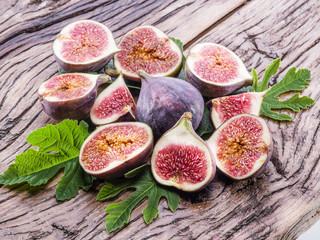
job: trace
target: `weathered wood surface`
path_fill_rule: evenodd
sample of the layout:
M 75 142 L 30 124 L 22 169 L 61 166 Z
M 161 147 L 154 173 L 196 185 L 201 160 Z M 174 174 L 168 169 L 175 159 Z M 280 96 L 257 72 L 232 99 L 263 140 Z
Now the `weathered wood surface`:
M 52 76 L 56 75 L 58 67 L 53 58 L 51 48 L 53 40 L 62 27 L 72 20 L 89 18 L 97 20 L 109 26 L 118 42 L 121 36 L 134 27 L 144 24 L 151 24 L 157 26 L 171 36 L 182 40 L 187 48 L 185 54 L 193 43 L 208 41 L 223 44 L 236 52 L 244 61 L 249 70 L 254 66 L 260 75 L 269 62 L 278 57 L 282 58 L 280 73 L 273 79 L 273 83 L 279 81 L 290 67 L 309 68 L 312 74 L 310 87 L 302 93 L 317 100 L 312 108 L 296 114 L 290 113 L 296 120 L 292 123 L 281 123 L 267 120 L 272 132 L 275 147 L 271 161 L 263 173 L 256 179 L 238 182 L 230 181 L 218 174 L 210 185 L 204 190 L 196 194 L 183 195 L 178 210 L 174 213 L 170 212 L 165 201 L 160 202 L 158 218 L 148 226 L 143 222 L 141 211 L 146 205 L 146 201 L 135 209 L 127 226 L 110 234 L 105 232 L 104 208 L 113 201 L 97 202 L 95 199 L 101 183 L 89 192 L 80 191 L 76 197 L 66 202 L 57 202 L 53 194 L 58 178 L 53 179 L 48 185 L 37 188 L 30 188 L 26 185 L 11 187 L 4 186 L 0 188 L 0 239 L 295 239 L 319 217 L 320 210 L 319 117 L 320 107 L 319 103 L 320 49 L 320 2 L 316 0 L 304 1 L 285 0 L 271 1 L 256 0 L 248 1 L 76 1 L 31 0 L 27 1 L 7 1 L 0 11 L 0 128 L 1 174 L 13 162 L 16 155 L 25 151 L 30 146 L 24 140 L 32 131 L 49 123 L 56 123 L 44 114 L 37 99 L 37 91 L 40 84 Z M 117 201 L 125 198 L 128 194 L 123 194 Z

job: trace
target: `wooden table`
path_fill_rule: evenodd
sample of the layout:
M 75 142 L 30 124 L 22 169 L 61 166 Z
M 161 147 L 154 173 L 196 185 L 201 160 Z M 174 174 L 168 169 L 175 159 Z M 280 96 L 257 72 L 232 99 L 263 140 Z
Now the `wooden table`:
M 0 173 L 4 172 L 10 164 L 14 162 L 16 156 L 31 146 L 24 140 L 32 131 L 49 123 L 56 123 L 43 112 L 37 97 L 37 91 L 40 84 L 57 73 L 58 67 L 51 51 L 53 42 L 60 29 L 70 22 L 79 19 L 92 19 L 102 22 L 110 28 L 118 42 L 123 34 L 135 27 L 147 24 L 154 25 L 169 35 L 183 41 L 186 55 L 191 46 L 200 42 L 212 42 L 221 44 L 236 52 L 245 63 L 248 69 L 256 68 L 260 78 L 268 63 L 277 58 L 282 58 L 279 74 L 272 79 L 273 84 L 280 80 L 290 67 L 309 68 L 312 74 L 310 85 L 303 93 L 316 101 L 313 107 L 299 113 L 288 112 L 294 118 L 294 122 L 283 123 L 267 120 L 273 134 L 274 148 L 272 158 L 264 172 L 257 179 L 235 182 L 229 181 L 217 174 L 213 182 L 204 190 L 195 194 L 183 195 L 176 213 L 169 211 L 165 200 L 160 201 L 158 218 L 148 226 L 144 223 L 141 212 L 146 205 L 146 200 L 134 210 L 129 224 L 122 229 L 109 234 L 105 230 L 105 209 L 113 201 L 100 202 L 95 201 L 101 183 L 88 192 L 80 191 L 76 197 L 68 201 L 58 202 L 55 198 L 54 192 L 59 176 L 46 185 L 39 188 L 29 188 L 27 184 L 16 187 L 1 186 L 0 191 L 0 239 L 294 239 L 311 226 L 320 216 L 320 163 L 319 159 L 320 139 L 320 105 L 318 101 L 320 94 L 319 82 L 320 70 L 320 2 L 316 0 L 282 0 L 272 1 L 258 0 L 246 1 L 242 0 L 192 1 L 125 1 L 35 0 L 23 1 L 9 0 L 1 3 L 0 16 L 0 74 L 1 78 L 0 105 L 0 146 L 1 156 Z M 129 195 L 127 193 L 113 200 L 118 201 Z

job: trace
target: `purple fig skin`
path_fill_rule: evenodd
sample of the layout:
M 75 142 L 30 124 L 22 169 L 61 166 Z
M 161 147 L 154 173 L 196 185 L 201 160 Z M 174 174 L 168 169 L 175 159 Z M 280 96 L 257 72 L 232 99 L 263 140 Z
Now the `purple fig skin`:
M 184 142 L 189 134 L 194 137 L 194 144 L 198 146 L 200 145 L 207 150 L 209 154 L 209 159 L 206 159 L 211 162 L 212 170 L 209 174 L 211 175 L 207 178 L 205 183 L 201 187 L 192 189 L 182 186 L 175 186 L 170 184 L 167 186 L 173 186 L 185 192 L 196 192 L 200 191 L 206 187 L 210 183 L 211 183 L 214 178 L 216 171 L 216 161 L 212 152 L 208 145 L 194 130 L 191 123 L 192 115 L 190 112 L 185 112 L 176 124 L 164 134 L 163 134 L 154 147 L 154 150 L 151 159 L 151 165 L 152 173 L 156 180 L 161 184 L 165 184 L 166 180 L 160 181 L 161 177 L 158 178 L 154 167 L 157 154 L 157 151 L 163 150 L 163 146 L 167 146 L 173 143 L 179 142 L 181 145 Z M 183 125 L 185 128 L 185 133 L 178 132 L 176 128 L 180 125 Z M 176 141 L 180 137 L 182 141 Z M 161 147 L 157 147 L 162 144 L 162 149 Z M 173 130 L 175 134 L 171 134 Z
M 133 169 L 142 165 L 146 163 L 153 150 L 153 137 L 151 128 L 146 124 L 134 122 L 121 122 L 117 123 L 113 123 L 98 127 L 95 131 L 90 134 L 83 144 L 80 150 L 79 159 L 80 164 L 84 170 L 86 172 L 92 176 L 102 179 L 120 178 L 124 176 L 124 174 Z M 147 143 L 145 148 L 141 152 L 127 160 L 123 162 L 119 165 L 110 169 L 104 169 L 97 172 L 91 171 L 86 169 L 82 164 L 82 154 L 85 147 L 88 142 L 100 131 L 106 128 L 117 125 L 127 125 L 125 124 L 132 125 L 139 124 L 140 127 L 143 124 L 146 129 L 149 133 L 149 140 Z
M 67 118 L 79 120 L 84 119 L 89 112 L 96 98 L 97 94 L 97 85 L 91 92 L 84 97 L 79 99 L 73 99 L 61 102 L 54 102 L 48 101 L 41 96 L 39 96 L 40 101 L 44 111 L 48 115 L 52 118 L 59 121 Z
M 110 76 L 104 75 L 100 75 L 95 79 L 96 83 L 94 87 L 87 93 L 83 96 L 79 96 L 78 98 L 60 101 L 48 101 L 44 98 L 42 94 L 39 93 L 39 99 L 43 109 L 45 113 L 54 119 L 59 121 L 67 118 L 71 119 L 82 120 L 87 116 L 90 111 L 91 107 L 92 107 L 97 96 L 97 90 L 100 85 L 111 80 Z M 73 73 L 76 74 L 82 74 L 80 73 Z
M 142 72 L 139 72 L 142 80 L 142 85 L 136 108 L 136 120 L 147 124 L 152 128 L 156 141 L 164 133 L 175 125 L 184 112 L 191 112 L 193 117 L 192 120 L 193 128 L 196 129 L 199 125 L 203 115 L 204 107 L 204 101 L 202 96 L 199 91 L 190 84 L 183 80 L 170 77 L 152 77 Z
M 228 120 L 219 127 L 216 132 L 214 132 L 210 138 L 206 141 L 209 147 L 210 147 L 214 154 L 215 157 L 217 153 L 215 149 L 216 147 L 212 145 L 218 144 L 215 142 L 217 141 L 214 137 L 215 134 L 220 134 L 219 130 L 224 128 L 230 122 L 238 117 L 246 115 L 247 116 L 251 116 L 255 118 L 256 119 L 261 119 L 258 121 L 264 122 L 265 126 L 264 131 L 268 131 L 268 132 L 270 139 L 270 143 L 268 146 L 268 151 L 267 156 L 262 165 L 254 172 L 250 174 L 249 174 L 245 177 L 236 177 L 224 171 L 223 167 L 222 166 L 220 167 L 217 163 L 217 168 L 227 177 L 230 179 L 239 181 L 240 180 L 245 180 L 257 177 L 259 175 L 263 172 L 267 164 L 270 160 L 273 152 L 273 141 L 272 134 L 269 129 L 263 118 L 250 114 L 241 114 L 233 117 Z

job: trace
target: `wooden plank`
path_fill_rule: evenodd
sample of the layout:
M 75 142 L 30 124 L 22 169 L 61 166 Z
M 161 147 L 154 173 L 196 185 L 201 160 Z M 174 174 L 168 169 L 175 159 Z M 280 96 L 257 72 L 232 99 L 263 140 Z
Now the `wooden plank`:
M 110 234 L 105 233 L 104 209 L 111 201 L 102 203 L 94 201 L 101 183 L 88 193 L 81 191 L 79 195 L 70 201 L 60 203 L 56 201 L 53 194 L 57 182 L 57 178 L 47 186 L 38 188 L 29 188 L 25 185 L 1 188 L 0 235 L 8 239 L 27 239 L 31 238 L 52 239 L 245 239 L 295 239 L 304 229 L 308 220 L 319 213 L 319 175 L 320 171 L 318 150 L 319 135 L 319 89 L 317 89 L 319 72 L 319 18 L 309 16 L 319 16 L 320 6 L 319 1 L 275 1 L 272 5 L 267 1 L 251 1 L 226 18 L 218 24 L 211 23 L 203 27 L 203 21 L 188 17 L 188 20 L 196 23 L 180 32 L 180 23 L 175 16 L 189 16 L 196 7 L 191 4 L 181 8 L 185 3 L 181 1 L 159 5 L 144 1 L 140 7 L 130 5 L 131 1 L 111 4 L 95 1 L 81 3 L 76 1 L 59 3 L 49 2 L 25 6 L 18 0 L 18 9 L 24 11 L 25 22 L 10 9 L 2 11 L 12 14 L 6 23 L 6 27 L 1 29 L 1 40 L 5 39 L 0 47 L 0 72 L 1 77 L 0 106 L 1 113 L 0 128 L 0 147 L 3 160 L 0 165 L 0 172 L 4 171 L 18 153 L 24 152 L 29 145 L 25 143 L 25 137 L 36 128 L 52 122 L 42 111 L 36 97 L 37 89 L 40 83 L 56 73 L 57 67 L 50 51 L 52 40 L 62 26 L 71 19 L 80 17 L 97 19 L 112 26 L 117 39 L 125 32 L 137 24 L 156 23 L 172 36 L 182 39 L 186 43 L 208 41 L 220 43 L 235 51 L 244 61 L 249 69 L 256 67 L 260 75 L 269 62 L 279 56 L 283 59 L 279 75 L 273 79 L 273 84 L 281 79 L 290 66 L 305 67 L 312 70 L 311 86 L 302 94 L 313 97 L 318 102 L 310 109 L 297 114 L 290 113 L 295 119 L 294 123 L 280 124 L 269 119 L 268 123 L 274 135 L 275 148 L 271 162 L 267 166 L 265 172 L 256 179 L 238 182 L 231 181 L 218 174 L 208 188 L 196 194 L 185 194 L 176 213 L 170 212 L 165 201 L 161 201 L 159 217 L 147 227 L 143 222 L 141 211 L 146 205 L 146 201 L 134 211 L 130 222 L 125 228 Z M 210 18 L 207 10 L 212 2 L 200 2 L 207 5 L 196 12 L 199 19 Z M 199 38 L 204 33 L 207 28 L 208 33 Z M 50 24 L 41 27 L 46 21 Z M 117 201 L 125 198 L 126 193 Z M 172 5 L 177 10 L 171 11 Z M 27 24 L 20 28 L 20 23 Z M 233 11 L 235 4 L 228 12 Z M 50 14 L 53 8 L 57 10 Z
M 279 75 L 272 79 L 273 84 L 279 81 L 290 67 L 309 68 L 312 74 L 310 86 L 303 94 L 312 97 L 316 102 L 312 108 L 295 114 L 290 112 L 295 120 L 293 123 L 280 123 L 269 120 L 268 123 L 273 134 L 275 147 L 271 162 L 264 173 L 254 181 L 238 183 L 224 184 L 224 179 L 218 179 L 211 187 L 219 193 L 213 194 L 202 200 L 211 206 L 210 213 L 201 215 L 206 221 L 213 222 L 211 231 L 207 230 L 206 234 L 222 239 L 294 239 L 309 227 L 319 216 L 320 204 L 318 200 L 320 195 L 320 185 L 319 178 L 320 168 L 318 151 L 319 147 L 319 90 L 318 86 L 320 73 L 319 66 L 320 35 L 318 29 L 320 25 L 319 18 L 309 16 L 318 16 L 320 6 L 318 1 L 278 1 L 273 3 L 260 1 L 252 1 L 238 11 L 232 16 L 216 26 L 206 35 L 195 42 L 213 42 L 222 44 L 235 51 L 244 61 L 248 69 L 256 67 L 261 78 L 266 65 L 275 58 L 282 57 L 282 62 Z M 181 216 L 181 220 L 175 227 L 179 230 L 192 224 L 183 218 L 188 216 L 189 212 Z M 203 235 L 192 234 L 190 236 L 195 238 Z M 237 207 L 231 210 L 229 204 Z M 194 233 L 194 229 L 190 227 L 190 232 Z M 199 225 L 205 224 L 204 220 Z M 223 191 L 219 191 L 223 187 Z
M 142 24 L 154 24 L 158 26 L 163 26 L 165 31 L 172 36 L 187 42 L 195 38 L 204 28 L 197 28 L 200 10 L 217 6 L 223 13 L 212 18 L 207 14 L 205 20 L 208 26 L 214 24 L 220 17 L 232 11 L 244 1 L 223 1 L 228 4 L 224 7 L 221 1 L 157 1 L 69 1 L 40 1 L 36 0 L 28 1 L 13 1 L 7 1 L 0 11 L 0 73 L 1 79 L 0 90 L 0 148 L 2 159 L 0 166 L 0 174 L 13 162 L 16 155 L 25 151 L 30 145 L 25 142 L 25 138 L 34 130 L 49 123 L 56 123 L 44 114 L 37 99 L 37 91 L 40 84 L 49 78 L 57 74 L 58 67 L 53 58 L 51 49 L 53 40 L 60 30 L 68 23 L 77 19 L 91 18 L 106 24 L 112 30 L 117 41 L 129 30 Z M 81 190 L 78 196 L 66 202 L 57 202 L 54 196 L 54 190 L 57 184 L 59 176 L 45 186 L 31 188 L 26 185 L 7 186 L 1 187 L 0 204 L 0 237 L 7 239 L 76 239 L 107 238 L 122 239 L 122 233 L 116 236 L 116 233 L 108 235 L 105 230 L 104 210 L 111 201 L 100 203 L 95 200 L 100 184 L 88 193 Z M 193 30 L 182 34 L 178 27 L 181 23 L 175 19 L 171 22 L 174 13 L 178 13 L 180 17 L 187 16 L 193 19 L 195 25 L 187 25 Z M 134 212 L 132 222 L 142 222 L 141 215 L 142 205 Z M 161 203 L 161 209 L 164 214 L 165 204 Z M 129 226 L 121 231 L 130 231 Z M 194 9 L 200 9 L 193 13 Z

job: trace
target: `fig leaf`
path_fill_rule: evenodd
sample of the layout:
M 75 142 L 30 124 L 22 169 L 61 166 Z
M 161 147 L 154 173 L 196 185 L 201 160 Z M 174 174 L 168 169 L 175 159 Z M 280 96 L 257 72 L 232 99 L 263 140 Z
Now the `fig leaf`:
M 146 207 L 142 212 L 144 220 L 147 224 L 151 223 L 158 215 L 158 206 L 159 202 L 162 197 L 166 198 L 170 209 L 173 213 L 177 209 L 180 198 L 177 193 L 158 184 L 154 179 L 151 173 L 150 166 L 144 166 L 144 171 L 132 178 L 128 178 L 124 181 L 121 179 L 115 179 L 106 181 L 104 186 L 100 190 L 97 197 L 97 200 L 103 201 L 114 197 L 126 190 L 134 188 L 135 190 L 126 200 L 119 202 L 110 204 L 105 210 L 108 214 L 106 218 L 106 229 L 109 233 L 124 226 L 124 224 L 129 222 L 132 210 L 142 201 L 146 198 L 148 198 L 148 203 Z
M 140 166 L 126 173 L 125 173 L 124 177 L 127 178 L 132 178 L 139 174 L 143 171 L 145 170 L 145 166 L 148 164 L 144 164 Z
M 268 89 L 268 84 L 271 77 L 276 74 L 279 68 L 281 60 L 280 57 L 272 62 L 271 63 L 266 69 L 262 80 L 260 84 L 258 84 L 258 76 L 255 70 L 256 69 L 252 69 L 253 81 L 253 87 L 252 91 L 257 92 L 262 92 Z
M 204 107 L 204 111 L 203 116 L 201 120 L 200 124 L 196 130 L 196 132 L 200 137 L 204 135 L 205 134 L 210 133 L 214 131 L 214 128 L 211 121 L 211 118 L 209 109 L 205 106 Z
M 314 100 L 306 96 L 300 97 L 299 93 L 295 94 L 288 99 L 284 100 L 280 100 L 280 95 L 286 93 L 296 91 L 300 91 L 308 87 L 311 76 L 310 70 L 306 69 L 297 69 L 294 67 L 290 68 L 282 80 L 276 84 L 271 87 L 267 92 L 264 98 L 261 107 L 260 114 L 278 121 L 293 121 L 292 117 L 286 114 L 272 111 L 273 110 L 288 109 L 298 113 L 302 109 L 306 109 L 314 104 Z M 254 82 L 253 80 L 252 91 L 259 92 L 264 91 L 268 89 L 268 83 L 271 77 L 276 74 L 279 68 L 280 64 L 280 59 L 276 59 L 267 67 L 262 81 L 258 85 L 258 76 L 254 68 L 252 70 Z
M 79 152 L 82 144 L 88 135 L 88 125 L 82 121 L 78 126 L 78 121 L 69 120 L 65 120 L 55 125 L 49 124 L 45 127 L 37 129 L 27 137 L 27 141 L 34 146 L 38 147 L 38 151 L 30 147 L 27 151 L 16 156 L 15 163 L 11 164 L 5 172 L 0 177 L 0 184 L 6 184 L 10 185 L 19 183 L 26 182 L 31 186 L 36 186 L 46 184 L 60 169 L 64 169 L 64 175 L 59 182 L 55 192 L 57 200 L 67 200 L 73 197 L 77 194 L 80 187 L 87 191 L 91 186 L 94 178 L 85 173 L 80 166 L 78 159 Z

